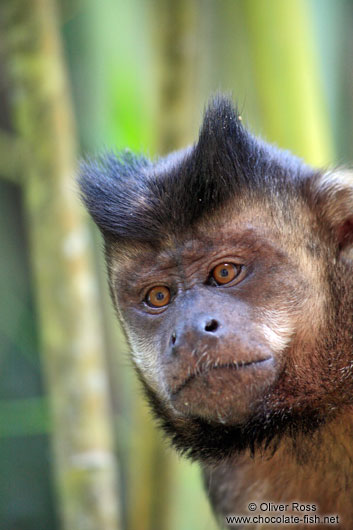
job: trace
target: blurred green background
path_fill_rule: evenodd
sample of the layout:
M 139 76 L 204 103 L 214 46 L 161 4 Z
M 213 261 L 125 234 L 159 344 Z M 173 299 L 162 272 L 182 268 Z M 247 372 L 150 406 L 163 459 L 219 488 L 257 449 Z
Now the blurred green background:
M 198 466 L 178 459 L 155 430 L 129 363 L 128 354 L 108 297 L 99 234 L 83 214 L 74 185 L 75 161 L 84 153 L 94 154 L 107 147 L 128 148 L 154 156 L 194 142 L 208 96 L 218 90 L 231 92 L 240 107 L 244 122 L 256 133 L 319 166 L 349 164 L 353 158 L 353 2 L 349 0 L 161 0 L 45 0 L 2 0 L 0 7 L 0 281 L 0 530 L 116 530 L 211 530 L 217 528 L 202 488 Z

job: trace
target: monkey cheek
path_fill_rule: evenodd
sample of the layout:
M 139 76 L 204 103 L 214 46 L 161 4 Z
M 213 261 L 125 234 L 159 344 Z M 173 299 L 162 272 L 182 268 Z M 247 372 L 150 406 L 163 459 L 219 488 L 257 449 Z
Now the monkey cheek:
M 261 405 L 264 397 L 275 380 L 277 371 L 272 358 L 263 362 L 237 369 L 232 369 L 228 367 L 220 367 L 198 375 L 189 380 L 178 392 L 171 396 L 171 402 L 174 409 L 180 414 L 187 417 L 197 417 L 210 422 L 232 425 L 239 425 L 249 420 L 256 412 Z

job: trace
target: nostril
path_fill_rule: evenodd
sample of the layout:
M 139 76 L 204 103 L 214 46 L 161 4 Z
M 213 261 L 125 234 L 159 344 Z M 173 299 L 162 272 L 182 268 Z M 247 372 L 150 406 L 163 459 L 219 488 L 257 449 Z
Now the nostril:
M 176 334 L 177 333 L 173 332 L 171 338 L 171 344 L 174 345 L 176 341 Z
M 209 332 L 213 332 L 217 330 L 219 326 L 219 324 L 216 320 L 212 319 L 213 320 L 208 321 L 205 326 L 205 331 Z

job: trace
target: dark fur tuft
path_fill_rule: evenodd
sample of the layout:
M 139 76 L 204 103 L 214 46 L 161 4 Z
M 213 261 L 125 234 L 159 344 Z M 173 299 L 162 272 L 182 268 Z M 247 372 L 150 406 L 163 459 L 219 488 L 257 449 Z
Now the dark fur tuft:
M 261 187 L 262 193 L 266 188 L 274 194 L 279 187 L 291 188 L 299 176 L 308 172 L 308 168 L 298 159 L 286 151 L 282 151 L 255 138 L 243 126 L 236 109 L 226 97 L 216 96 L 210 103 L 206 111 L 197 144 L 152 162 L 143 157 L 137 157 L 126 151 L 117 155 L 113 153 L 104 154 L 96 160 L 87 160 L 80 165 L 79 183 L 83 199 L 92 217 L 103 233 L 112 235 L 116 238 L 126 238 L 150 242 L 162 239 L 165 234 L 178 230 L 182 233 L 200 219 L 205 212 L 210 215 L 227 202 L 244 193 L 251 194 Z M 271 181 L 271 186 L 264 186 L 264 181 Z
M 137 201 L 146 194 L 145 175 L 147 170 L 151 167 L 151 163 L 144 157 L 137 157 L 128 150 L 119 154 L 111 153 L 102 154 L 96 159 L 89 159 L 82 161 L 80 165 L 78 182 L 81 190 L 81 196 L 91 216 L 102 231 L 127 237 L 133 237 L 135 233 L 132 226 L 129 226 L 129 219 L 136 206 Z
M 155 392 L 148 387 L 141 373 L 137 370 L 138 377 L 142 384 L 144 392 L 155 419 L 162 428 L 176 450 L 181 454 L 192 460 L 214 465 L 247 450 L 253 455 L 258 452 L 262 453 L 268 450 L 271 455 L 275 453 L 283 437 L 287 436 L 292 442 L 294 449 L 297 439 L 303 440 L 303 436 L 309 438 L 326 423 L 327 417 L 322 411 L 309 407 L 305 410 L 298 412 L 282 410 L 277 412 L 265 410 L 260 411 L 250 420 L 242 425 L 227 426 L 220 424 L 208 422 L 199 418 L 176 419 L 172 416 Z

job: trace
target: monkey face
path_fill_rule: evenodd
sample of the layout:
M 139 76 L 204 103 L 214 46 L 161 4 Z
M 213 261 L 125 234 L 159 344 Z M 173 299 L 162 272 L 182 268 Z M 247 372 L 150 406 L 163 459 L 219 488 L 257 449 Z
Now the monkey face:
M 258 215 L 248 213 L 245 217 L 252 222 L 245 225 L 235 218 L 232 222 L 221 222 L 211 231 L 201 228 L 184 238 L 172 240 L 161 250 L 144 247 L 127 250 L 123 261 L 110 257 L 111 283 L 121 319 L 132 349 L 133 360 L 143 380 L 177 418 L 200 418 L 206 421 L 232 425 L 245 423 L 261 407 L 285 369 L 286 363 L 285 353 L 290 345 L 308 295 L 308 280 L 284 247 L 285 243 L 272 227 L 267 229 L 270 222 L 262 212 L 261 227 L 256 225 Z
M 336 413 L 345 404 L 352 405 L 352 306 L 353 184 L 352 173 L 341 171 L 323 173 L 308 166 L 294 156 L 256 138 L 244 128 L 237 111 L 227 99 L 217 96 L 207 108 L 197 144 L 154 161 L 126 152 L 118 154 L 108 153 L 82 164 L 80 178 L 81 191 L 85 204 L 104 237 L 111 293 L 131 349 L 133 362 L 154 412 L 177 448 L 197 459 L 220 459 L 234 452 L 259 446 L 283 435 L 308 432 Z

